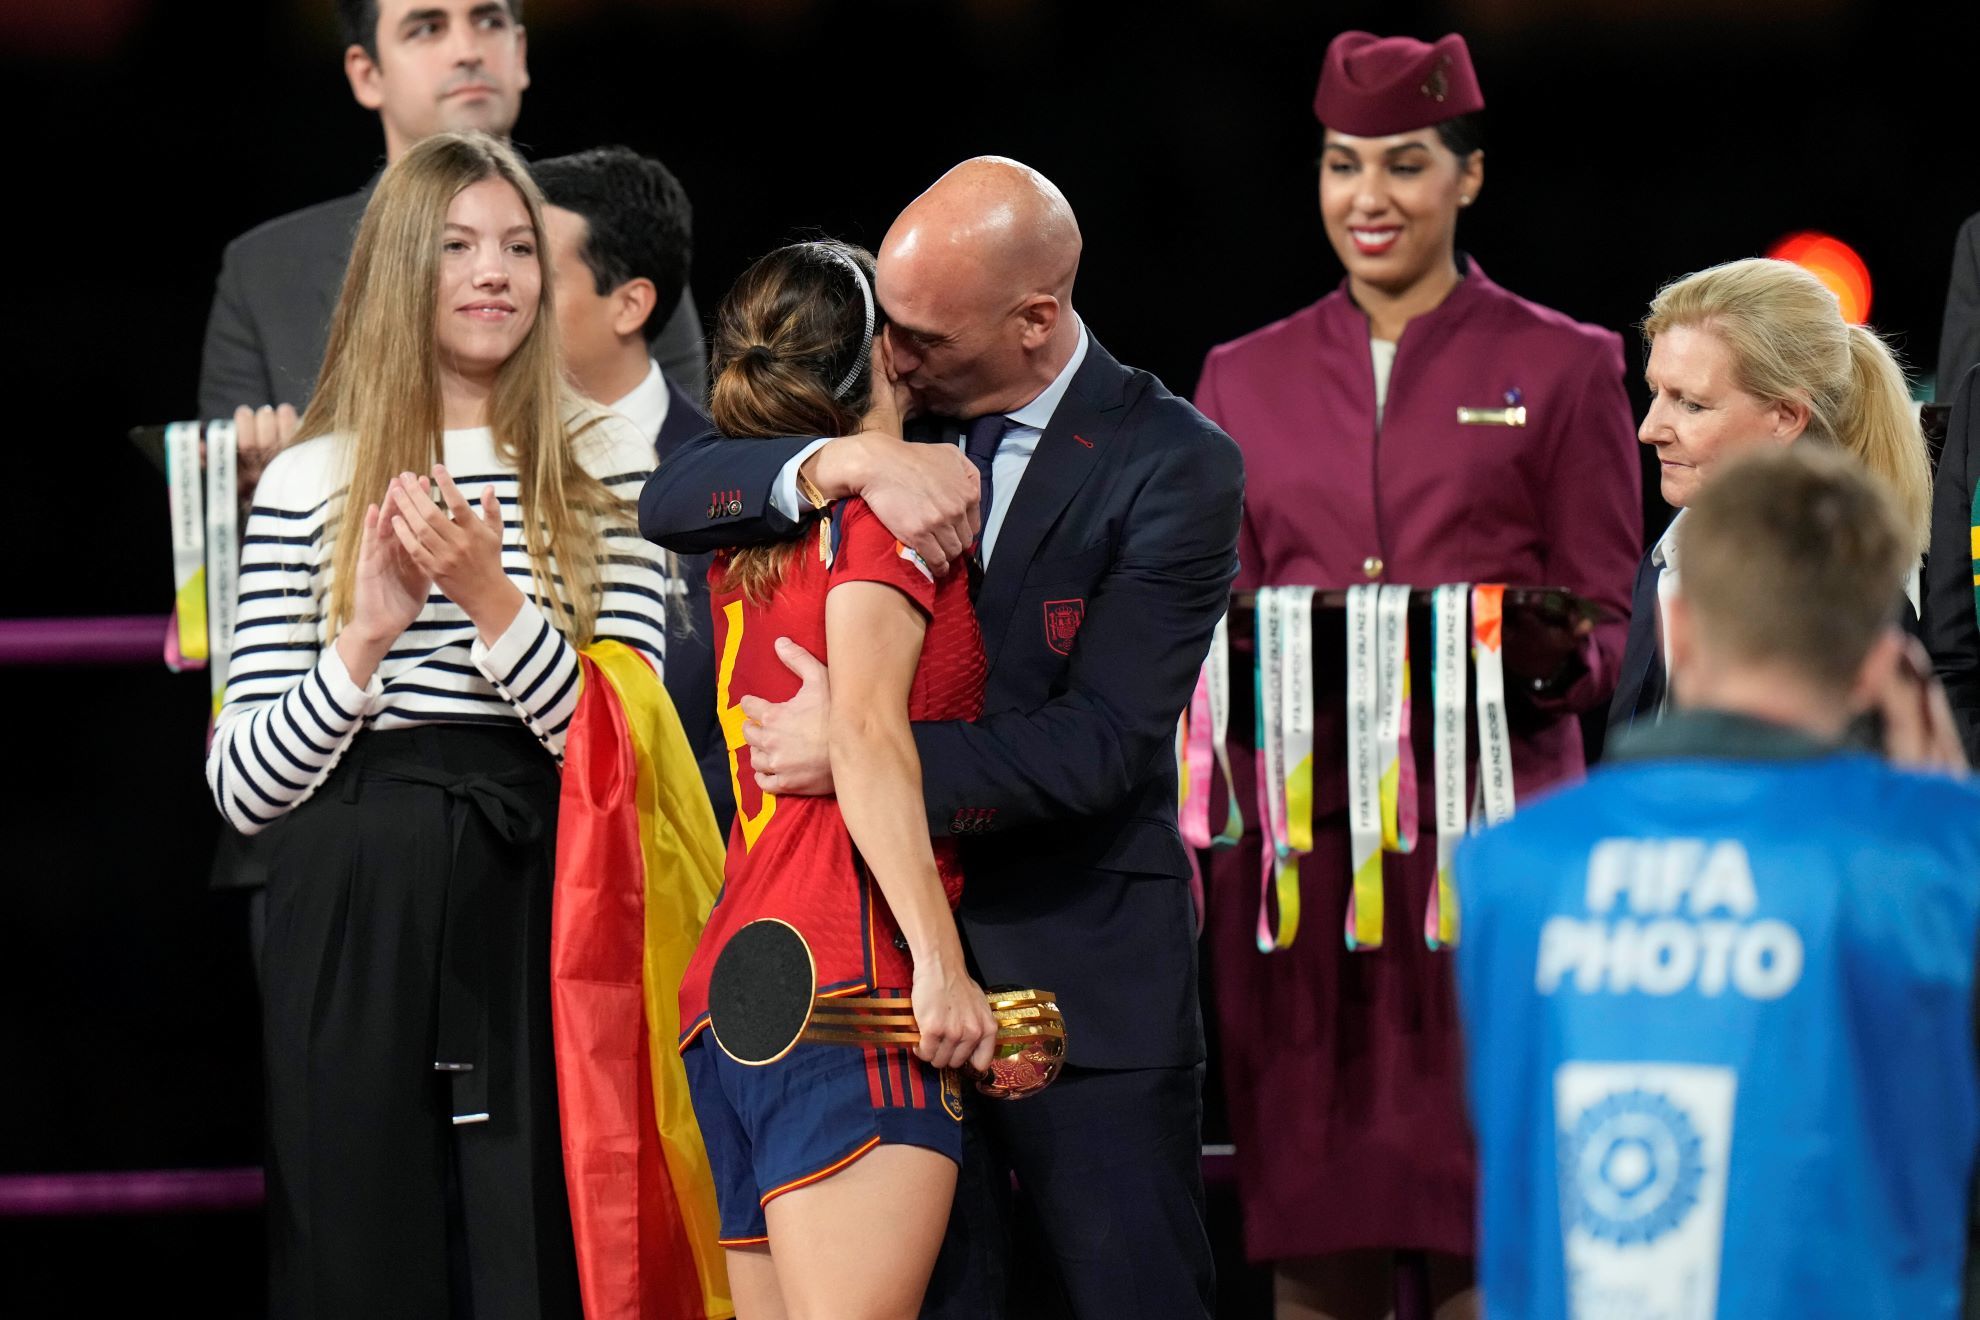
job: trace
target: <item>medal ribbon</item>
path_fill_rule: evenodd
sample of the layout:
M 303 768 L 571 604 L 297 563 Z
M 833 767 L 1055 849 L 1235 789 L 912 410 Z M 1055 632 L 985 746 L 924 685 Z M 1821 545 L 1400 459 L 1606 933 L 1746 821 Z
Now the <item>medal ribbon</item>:
M 206 427 L 206 523 L 205 568 L 210 690 L 212 695 L 212 714 L 216 719 L 224 699 L 237 605 L 240 565 L 237 431 L 233 421 L 213 421 Z
M 1380 779 L 1383 844 L 1385 852 L 1405 854 L 1415 851 L 1418 831 L 1418 805 L 1413 748 L 1411 744 L 1411 686 L 1408 619 L 1410 588 L 1405 585 L 1381 585 L 1377 604 L 1379 708 L 1378 745 L 1383 764 Z
M 165 445 L 168 505 L 171 528 L 174 593 L 174 609 L 165 644 L 165 662 L 176 671 L 203 667 L 208 655 L 207 592 L 205 577 L 205 525 L 203 515 L 198 423 L 173 423 L 166 428 Z
M 1382 716 L 1379 620 L 1381 589 L 1373 584 L 1349 587 L 1346 608 L 1347 742 L 1348 797 L 1351 856 L 1351 884 L 1345 924 L 1345 940 L 1349 951 L 1379 949 L 1384 932 L 1383 852 L 1384 835 L 1382 798 L 1383 746 L 1379 736 Z
M 1257 945 L 1262 953 L 1288 947 L 1296 937 L 1300 911 L 1298 855 L 1311 850 L 1313 698 L 1312 693 L 1311 628 L 1312 587 L 1264 588 L 1257 593 L 1257 732 L 1261 818 L 1270 845 L 1262 850 Z M 1270 897 L 1276 897 L 1277 923 L 1272 922 Z
M 1436 797 L 1437 869 L 1425 914 L 1424 939 L 1431 950 L 1452 947 L 1458 942 L 1459 914 L 1453 868 L 1454 854 L 1466 828 L 1465 773 L 1467 695 L 1466 654 L 1468 585 L 1456 584 L 1436 587 L 1433 593 L 1433 771 Z
M 1472 591 L 1474 661 L 1478 699 L 1478 726 L 1480 750 L 1479 778 L 1484 822 L 1489 826 L 1510 819 L 1514 813 L 1514 785 L 1504 677 L 1502 643 L 1504 584 L 1476 585 Z
M 1228 749 L 1229 705 L 1229 659 L 1228 618 L 1225 614 L 1216 623 L 1209 650 L 1183 722 L 1180 783 L 1180 821 L 1184 842 L 1192 849 L 1229 846 L 1239 841 L 1243 822 L 1233 786 Z M 1222 831 L 1213 837 L 1209 830 L 1212 761 L 1221 776 L 1228 808 Z

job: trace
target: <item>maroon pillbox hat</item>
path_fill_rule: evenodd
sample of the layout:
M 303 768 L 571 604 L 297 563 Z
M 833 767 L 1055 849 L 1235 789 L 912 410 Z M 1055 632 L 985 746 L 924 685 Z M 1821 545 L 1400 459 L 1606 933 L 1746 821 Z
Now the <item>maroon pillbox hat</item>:
M 1314 114 L 1325 127 L 1360 137 L 1386 136 L 1416 130 L 1483 109 L 1484 101 L 1463 36 L 1449 33 L 1432 45 L 1407 37 L 1380 38 L 1366 32 L 1352 31 L 1339 34 L 1329 47 L 1314 99 Z

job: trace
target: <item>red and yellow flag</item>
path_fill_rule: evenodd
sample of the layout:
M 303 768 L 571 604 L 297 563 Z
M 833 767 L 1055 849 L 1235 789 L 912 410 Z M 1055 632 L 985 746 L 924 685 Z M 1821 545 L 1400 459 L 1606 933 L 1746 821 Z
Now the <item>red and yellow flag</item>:
M 564 1159 L 584 1308 L 588 1320 L 720 1320 L 734 1315 L 719 1237 L 714 1185 L 677 1050 L 677 987 L 721 884 L 724 847 L 695 761 L 672 703 L 648 662 L 620 643 L 603 642 L 583 651 L 583 691 L 567 736 L 559 819 L 552 935 L 552 1003 Z

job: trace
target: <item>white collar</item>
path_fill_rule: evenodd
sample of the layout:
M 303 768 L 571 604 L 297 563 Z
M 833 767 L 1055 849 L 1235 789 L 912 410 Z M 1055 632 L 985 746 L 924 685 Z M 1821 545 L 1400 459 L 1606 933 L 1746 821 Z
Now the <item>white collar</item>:
M 1676 569 L 1677 546 L 1676 533 L 1679 525 L 1685 513 L 1685 509 L 1680 509 L 1658 541 L 1652 551 L 1652 562 L 1658 569 Z
M 656 437 L 668 414 L 670 403 L 670 395 L 666 380 L 658 363 L 649 358 L 649 371 L 639 385 L 622 398 L 609 405 L 610 409 L 623 415 L 650 440 Z
M 1014 426 L 1032 428 L 1042 433 L 1048 426 L 1075 374 L 1083 363 L 1089 347 L 1089 339 L 1082 320 L 1079 324 L 1079 334 L 1073 354 L 1052 382 L 1030 402 L 1005 415 Z

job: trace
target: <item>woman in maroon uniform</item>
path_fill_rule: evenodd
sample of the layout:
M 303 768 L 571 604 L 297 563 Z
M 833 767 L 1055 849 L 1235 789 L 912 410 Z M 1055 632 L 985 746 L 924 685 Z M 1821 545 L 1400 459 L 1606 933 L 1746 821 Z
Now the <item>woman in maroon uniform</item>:
M 1638 469 L 1619 338 L 1500 289 L 1454 244 L 1458 214 L 1478 198 L 1485 174 L 1477 119 L 1484 102 L 1462 37 L 1423 42 L 1346 32 L 1330 46 L 1314 106 L 1324 131 L 1318 196 L 1325 230 L 1348 278 L 1319 303 L 1210 352 L 1194 402 L 1241 445 L 1249 474 L 1238 586 L 1485 583 L 1562 586 L 1614 610 L 1615 620 L 1507 658 L 1515 784 L 1522 796 L 1583 770 L 1578 714 L 1602 705 L 1615 683 L 1641 532 Z M 1421 933 L 1437 850 L 1428 844 L 1385 860 L 1385 937 L 1376 949 L 1349 953 L 1339 936 L 1351 878 L 1340 694 L 1323 694 L 1315 716 L 1314 853 L 1302 862 L 1307 932 L 1278 953 L 1255 949 L 1259 834 L 1220 858 L 1213 884 L 1211 951 L 1250 1257 L 1275 1264 L 1279 1316 L 1380 1316 L 1390 1309 L 1394 1253 L 1426 1252 L 1440 1315 L 1470 1314 L 1475 1171 L 1458 1078 L 1458 1029 L 1448 951 L 1430 951 Z M 1422 820 L 1435 821 L 1429 683 L 1417 684 L 1414 721 Z M 1255 801 L 1249 765 L 1237 767 L 1241 802 Z
M 963 879 L 952 841 L 930 842 L 910 720 L 974 719 L 980 712 L 986 662 L 963 571 L 937 578 L 856 499 L 840 503 L 785 542 L 720 555 L 710 573 L 719 705 L 737 802 L 723 887 L 680 990 L 683 1046 L 697 1118 L 712 1161 L 734 1297 L 743 1320 L 792 1314 L 905 1319 L 916 1314 L 948 1220 L 961 1152 L 959 1068 L 988 1066 L 997 1028 L 982 991 L 969 978 L 952 912 Z M 896 391 L 877 345 L 872 256 L 850 245 L 814 241 L 771 252 L 742 276 L 721 307 L 713 348 L 712 420 L 725 437 L 847 434 L 876 425 L 899 431 Z M 706 1030 L 709 971 L 733 933 L 764 916 L 791 923 L 811 946 L 820 994 L 909 994 L 922 1041 L 914 1049 L 802 1044 L 770 1066 L 746 1067 L 725 1056 Z M 784 638 L 831 665 L 830 750 L 836 797 L 779 796 L 757 789 L 743 735 L 745 696 L 778 703 L 794 695 L 798 681 L 778 656 Z

